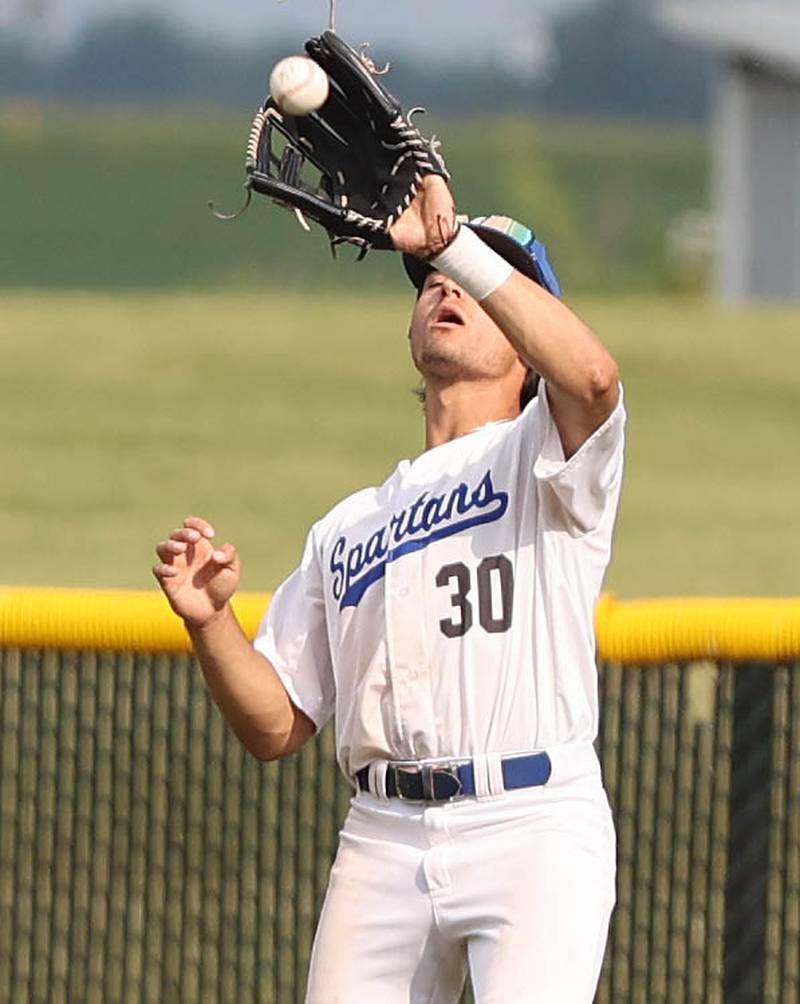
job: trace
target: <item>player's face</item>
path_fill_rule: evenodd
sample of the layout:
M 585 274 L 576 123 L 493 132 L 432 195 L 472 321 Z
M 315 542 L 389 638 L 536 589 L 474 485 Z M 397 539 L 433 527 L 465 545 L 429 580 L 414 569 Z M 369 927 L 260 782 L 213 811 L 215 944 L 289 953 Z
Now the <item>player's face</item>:
M 409 336 L 412 356 L 415 366 L 424 377 L 448 380 L 483 380 L 508 377 L 513 370 L 519 369 L 521 378 L 525 371 L 516 352 L 501 331 L 475 299 L 454 282 L 434 271 L 427 278 L 412 314 Z

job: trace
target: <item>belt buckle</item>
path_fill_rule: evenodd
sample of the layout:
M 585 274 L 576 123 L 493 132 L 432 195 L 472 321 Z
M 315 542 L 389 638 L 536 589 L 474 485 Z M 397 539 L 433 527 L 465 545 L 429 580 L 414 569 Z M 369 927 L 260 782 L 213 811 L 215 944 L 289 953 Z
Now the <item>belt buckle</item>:
M 458 773 L 458 763 L 450 762 L 433 767 L 431 771 L 430 790 L 432 802 L 439 803 L 448 803 L 464 797 L 462 783 Z M 453 782 L 455 787 L 447 791 L 440 797 L 436 795 L 435 787 L 436 773 L 441 777 L 446 778 L 448 782 Z M 425 791 L 425 776 L 423 772 L 423 788 Z
M 410 802 L 439 804 L 453 801 L 463 797 L 462 784 L 457 772 L 458 763 L 452 762 L 439 764 L 413 763 L 397 764 L 395 773 L 397 797 L 401 800 Z M 420 774 L 422 784 L 422 799 L 410 797 L 404 794 L 401 784 L 401 779 L 403 772 Z M 441 789 L 441 782 L 445 782 L 445 792 L 441 795 L 437 793 L 437 788 Z

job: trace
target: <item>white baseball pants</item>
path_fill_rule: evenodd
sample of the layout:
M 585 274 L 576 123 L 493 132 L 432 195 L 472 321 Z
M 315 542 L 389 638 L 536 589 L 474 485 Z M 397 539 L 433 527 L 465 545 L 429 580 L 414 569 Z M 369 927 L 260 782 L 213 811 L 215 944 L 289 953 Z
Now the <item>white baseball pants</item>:
M 357 793 L 344 826 L 313 948 L 306 1004 L 457 1004 L 469 966 L 476 1004 L 591 1004 L 598 982 L 615 895 L 615 834 L 596 755 L 589 744 L 551 749 L 552 775 L 546 786 L 429 807 Z

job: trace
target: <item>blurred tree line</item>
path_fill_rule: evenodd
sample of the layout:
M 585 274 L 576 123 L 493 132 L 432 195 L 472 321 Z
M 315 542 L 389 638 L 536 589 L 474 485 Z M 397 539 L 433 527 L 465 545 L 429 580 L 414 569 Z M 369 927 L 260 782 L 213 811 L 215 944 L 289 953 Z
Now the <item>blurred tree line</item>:
M 443 113 L 493 112 L 497 111 L 593 117 L 637 117 L 703 121 L 708 113 L 711 58 L 706 52 L 671 38 L 642 0 L 606 0 L 559 16 L 552 26 L 555 58 L 549 72 L 541 80 L 524 79 L 489 61 L 479 52 L 463 52 L 444 67 L 396 58 L 390 87 L 405 101 L 432 105 Z M 244 49 L 225 48 L 213 40 L 194 37 L 154 13 L 104 19 L 91 24 L 71 48 L 56 56 L 44 56 L 18 35 L 0 31 L 0 96 L 65 100 L 144 103 L 155 102 L 195 102 L 252 106 L 264 92 L 267 69 L 280 57 L 296 49 L 296 39 L 266 38 Z

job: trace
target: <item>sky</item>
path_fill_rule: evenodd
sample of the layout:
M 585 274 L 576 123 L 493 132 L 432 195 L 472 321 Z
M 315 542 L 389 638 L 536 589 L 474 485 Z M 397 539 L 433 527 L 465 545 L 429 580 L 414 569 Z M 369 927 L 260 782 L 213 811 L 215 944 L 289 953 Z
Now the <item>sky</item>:
M 429 59 L 442 58 L 452 62 L 460 52 L 469 53 L 472 62 L 483 51 L 488 63 L 503 59 L 531 74 L 546 59 L 549 42 L 548 13 L 592 0 L 336 0 L 336 27 L 340 34 L 354 45 L 369 40 L 379 58 L 381 51 L 410 51 Z M 232 44 L 274 34 L 298 40 L 298 47 L 305 38 L 329 26 L 329 0 L 163 0 L 159 3 L 154 0 L 1 0 L 0 5 L 0 27 L 21 29 L 44 47 L 59 47 L 71 41 L 89 21 L 100 16 L 126 15 L 138 11 L 154 11 L 189 31 Z M 530 48 L 530 37 L 541 38 L 541 46 Z

